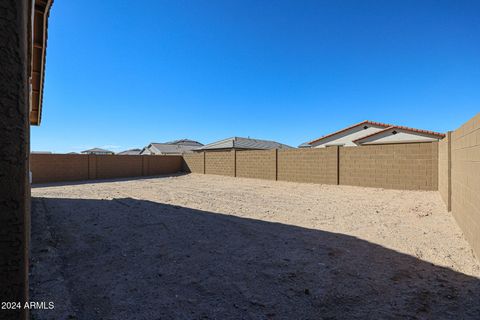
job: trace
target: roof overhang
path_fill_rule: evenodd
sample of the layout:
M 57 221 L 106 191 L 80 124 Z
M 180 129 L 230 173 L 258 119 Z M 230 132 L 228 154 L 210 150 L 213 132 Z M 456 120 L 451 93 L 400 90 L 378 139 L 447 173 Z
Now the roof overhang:
M 30 110 L 30 125 L 39 125 L 41 121 L 43 94 L 43 88 L 45 71 L 45 67 L 47 40 L 48 21 L 51 5 L 52 7 L 53 0 L 32 0 L 31 5 L 31 20 L 32 18 L 30 53 L 31 65 L 29 70 L 29 74 L 31 83 Z
M 312 145 L 320 142 L 326 139 L 336 135 L 347 131 L 362 125 L 370 125 L 377 126 L 385 128 L 392 126 L 393 125 L 382 123 L 367 120 L 360 122 L 340 130 L 330 134 L 326 135 L 314 140 L 302 144 L 303 147 L 307 147 L 307 145 L 313 146 Z
M 409 132 L 419 134 L 430 137 L 434 139 L 438 139 L 439 140 L 444 138 L 445 134 L 437 132 L 426 130 L 417 129 L 408 127 L 400 126 L 391 126 L 387 128 L 384 128 L 386 129 L 371 134 L 360 138 L 353 141 L 355 143 L 359 145 L 360 145 L 368 141 L 377 136 L 381 136 L 381 135 L 386 133 L 386 132 L 395 130 L 400 131 Z M 400 141 L 406 143 L 417 142 L 419 142 L 414 140 L 415 141 Z

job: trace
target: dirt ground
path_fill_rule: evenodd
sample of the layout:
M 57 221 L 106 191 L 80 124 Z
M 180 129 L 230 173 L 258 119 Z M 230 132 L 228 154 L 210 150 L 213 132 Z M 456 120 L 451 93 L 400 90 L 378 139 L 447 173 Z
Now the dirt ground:
M 35 310 L 31 317 L 38 319 L 480 319 L 480 266 L 451 215 L 447 213 L 438 192 L 385 190 L 381 189 L 292 183 L 191 174 L 179 176 L 131 180 L 37 186 L 32 189 L 32 238 L 31 301 L 55 301 L 55 310 Z

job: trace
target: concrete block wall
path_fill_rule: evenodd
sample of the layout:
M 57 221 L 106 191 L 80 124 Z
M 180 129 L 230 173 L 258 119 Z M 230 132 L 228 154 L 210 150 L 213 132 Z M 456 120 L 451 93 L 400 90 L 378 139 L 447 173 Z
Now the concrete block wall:
M 30 158 L 30 169 L 32 172 L 33 183 L 37 183 L 71 181 L 87 180 L 89 179 L 90 165 L 88 155 L 80 155 L 60 154 L 56 155 L 44 154 L 32 154 Z
M 330 147 L 328 148 L 300 149 L 278 150 L 278 180 L 284 181 L 301 182 L 327 184 L 338 184 L 338 147 Z
M 143 167 L 142 160 L 143 156 L 139 156 L 127 155 L 123 156 L 101 155 L 95 156 L 90 156 L 90 160 L 95 159 L 96 163 L 96 179 L 107 179 L 127 177 L 137 177 L 143 175 Z
M 163 174 L 169 174 L 182 171 L 183 160 L 181 156 L 159 156 L 99 155 L 75 155 L 53 154 L 31 154 L 31 167 L 33 183 L 41 183 L 88 180 L 148 176 Z
M 252 151 L 236 151 L 236 177 L 254 178 L 272 180 L 276 180 L 277 178 L 276 162 L 277 156 L 277 150 L 256 150 Z
M 205 154 L 203 153 L 192 153 L 188 154 L 184 154 L 183 157 L 184 162 L 183 164 L 184 170 L 185 172 L 194 173 L 205 173 L 205 164 L 204 160 L 205 158 Z
M 417 190 L 438 190 L 438 142 L 429 143 L 395 144 L 387 145 L 367 146 L 347 148 L 340 148 L 340 164 L 339 183 L 343 185 L 348 185 L 396 189 Z
M 235 151 L 219 151 L 217 152 L 205 152 L 205 173 L 210 174 L 230 176 L 235 176 Z
M 143 160 L 143 169 L 142 176 L 151 176 L 167 174 L 177 173 L 182 171 L 183 163 L 183 158 L 180 156 L 157 156 L 154 155 L 150 156 L 142 156 Z M 139 157 L 137 156 L 130 156 L 133 157 Z
M 308 149 L 233 151 L 209 152 L 184 156 L 185 171 L 201 173 L 285 181 L 327 184 L 339 184 L 370 187 L 413 190 L 438 190 L 438 142 L 398 144 L 340 148 L 336 147 Z
M 439 142 L 438 147 L 438 188 L 439 192 L 449 211 L 451 210 L 451 132 L 449 132 L 445 138 Z
M 451 209 L 452 213 L 472 247 L 477 257 L 480 258 L 480 114 L 478 114 L 451 134 Z

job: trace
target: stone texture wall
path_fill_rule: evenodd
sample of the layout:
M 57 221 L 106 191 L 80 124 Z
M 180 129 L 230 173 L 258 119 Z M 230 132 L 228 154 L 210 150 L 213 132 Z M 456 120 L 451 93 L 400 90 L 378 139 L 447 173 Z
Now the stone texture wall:
M 0 301 L 18 301 L 23 302 L 28 300 L 28 263 L 30 218 L 30 195 L 28 179 L 29 135 L 29 104 L 28 69 L 29 63 L 28 54 L 30 18 L 28 13 L 29 8 L 27 0 L 1 0 L 0 5 L 0 127 L 1 134 L 0 141 Z M 7 319 L 23 319 L 28 316 L 28 312 L 13 310 L 0 310 L 0 317 Z
M 182 171 L 182 165 L 183 161 L 181 156 L 161 156 L 107 155 L 74 155 L 52 154 L 31 154 L 31 167 L 33 183 L 40 183 L 102 179 L 109 179 L 125 177 L 130 177 L 151 176 L 155 175 L 176 173 Z
M 477 115 L 451 134 L 451 205 L 452 214 L 463 231 L 467 239 L 473 248 L 477 258 L 480 258 L 480 114 Z
M 236 177 L 254 178 L 272 180 L 276 180 L 276 164 L 277 150 L 258 150 L 253 151 L 236 151 Z
M 278 150 L 278 180 L 286 181 L 315 183 L 326 184 L 337 184 L 338 170 L 338 147 L 330 147 L 326 148 L 300 149 Z
M 396 189 L 419 190 L 438 190 L 438 142 L 430 143 L 394 144 L 389 145 L 367 146 L 347 148 L 340 148 L 340 184 L 347 185 Z
M 235 151 L 212 151 L 205 153 L 205 173 L 208 174 L 222 175 L 231 176 L 235 176 Z
M 204 153 L 193 153 L 189 154 L 184 154 L 183 158 L 184 162 L 184 170 L 185 172 L 194 173 L 205 173 L 204 160 Z

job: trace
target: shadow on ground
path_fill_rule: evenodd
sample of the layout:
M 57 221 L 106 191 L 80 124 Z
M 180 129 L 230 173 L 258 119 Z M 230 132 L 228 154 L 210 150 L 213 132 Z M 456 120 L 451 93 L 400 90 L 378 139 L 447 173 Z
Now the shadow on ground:
M 89 184 L 95 184 L 115 182 L 129 181 L 142 180 L 156 179 L 163 178 L 176 177 L 189 174 L 185 172 L 178 172 L 178 173 L 147 176 L 123 177 L 119 177 L 107 179 L 85 180 L 64 181 L 43 183 L 35 183 L 31 185 L 32 189 L 39 188 L 50 187 L 67 186 Z
M 231 319 L 480 319 L 480 280 L 418 259 L 351 236 L 256 220 L 242 218 L 146 201 L 127 199 L 102 200 L 34 198 L 32 218 L 32 256 L 31 301 L 55 301 L 55 310 L 32 312 L 35 319 Z

